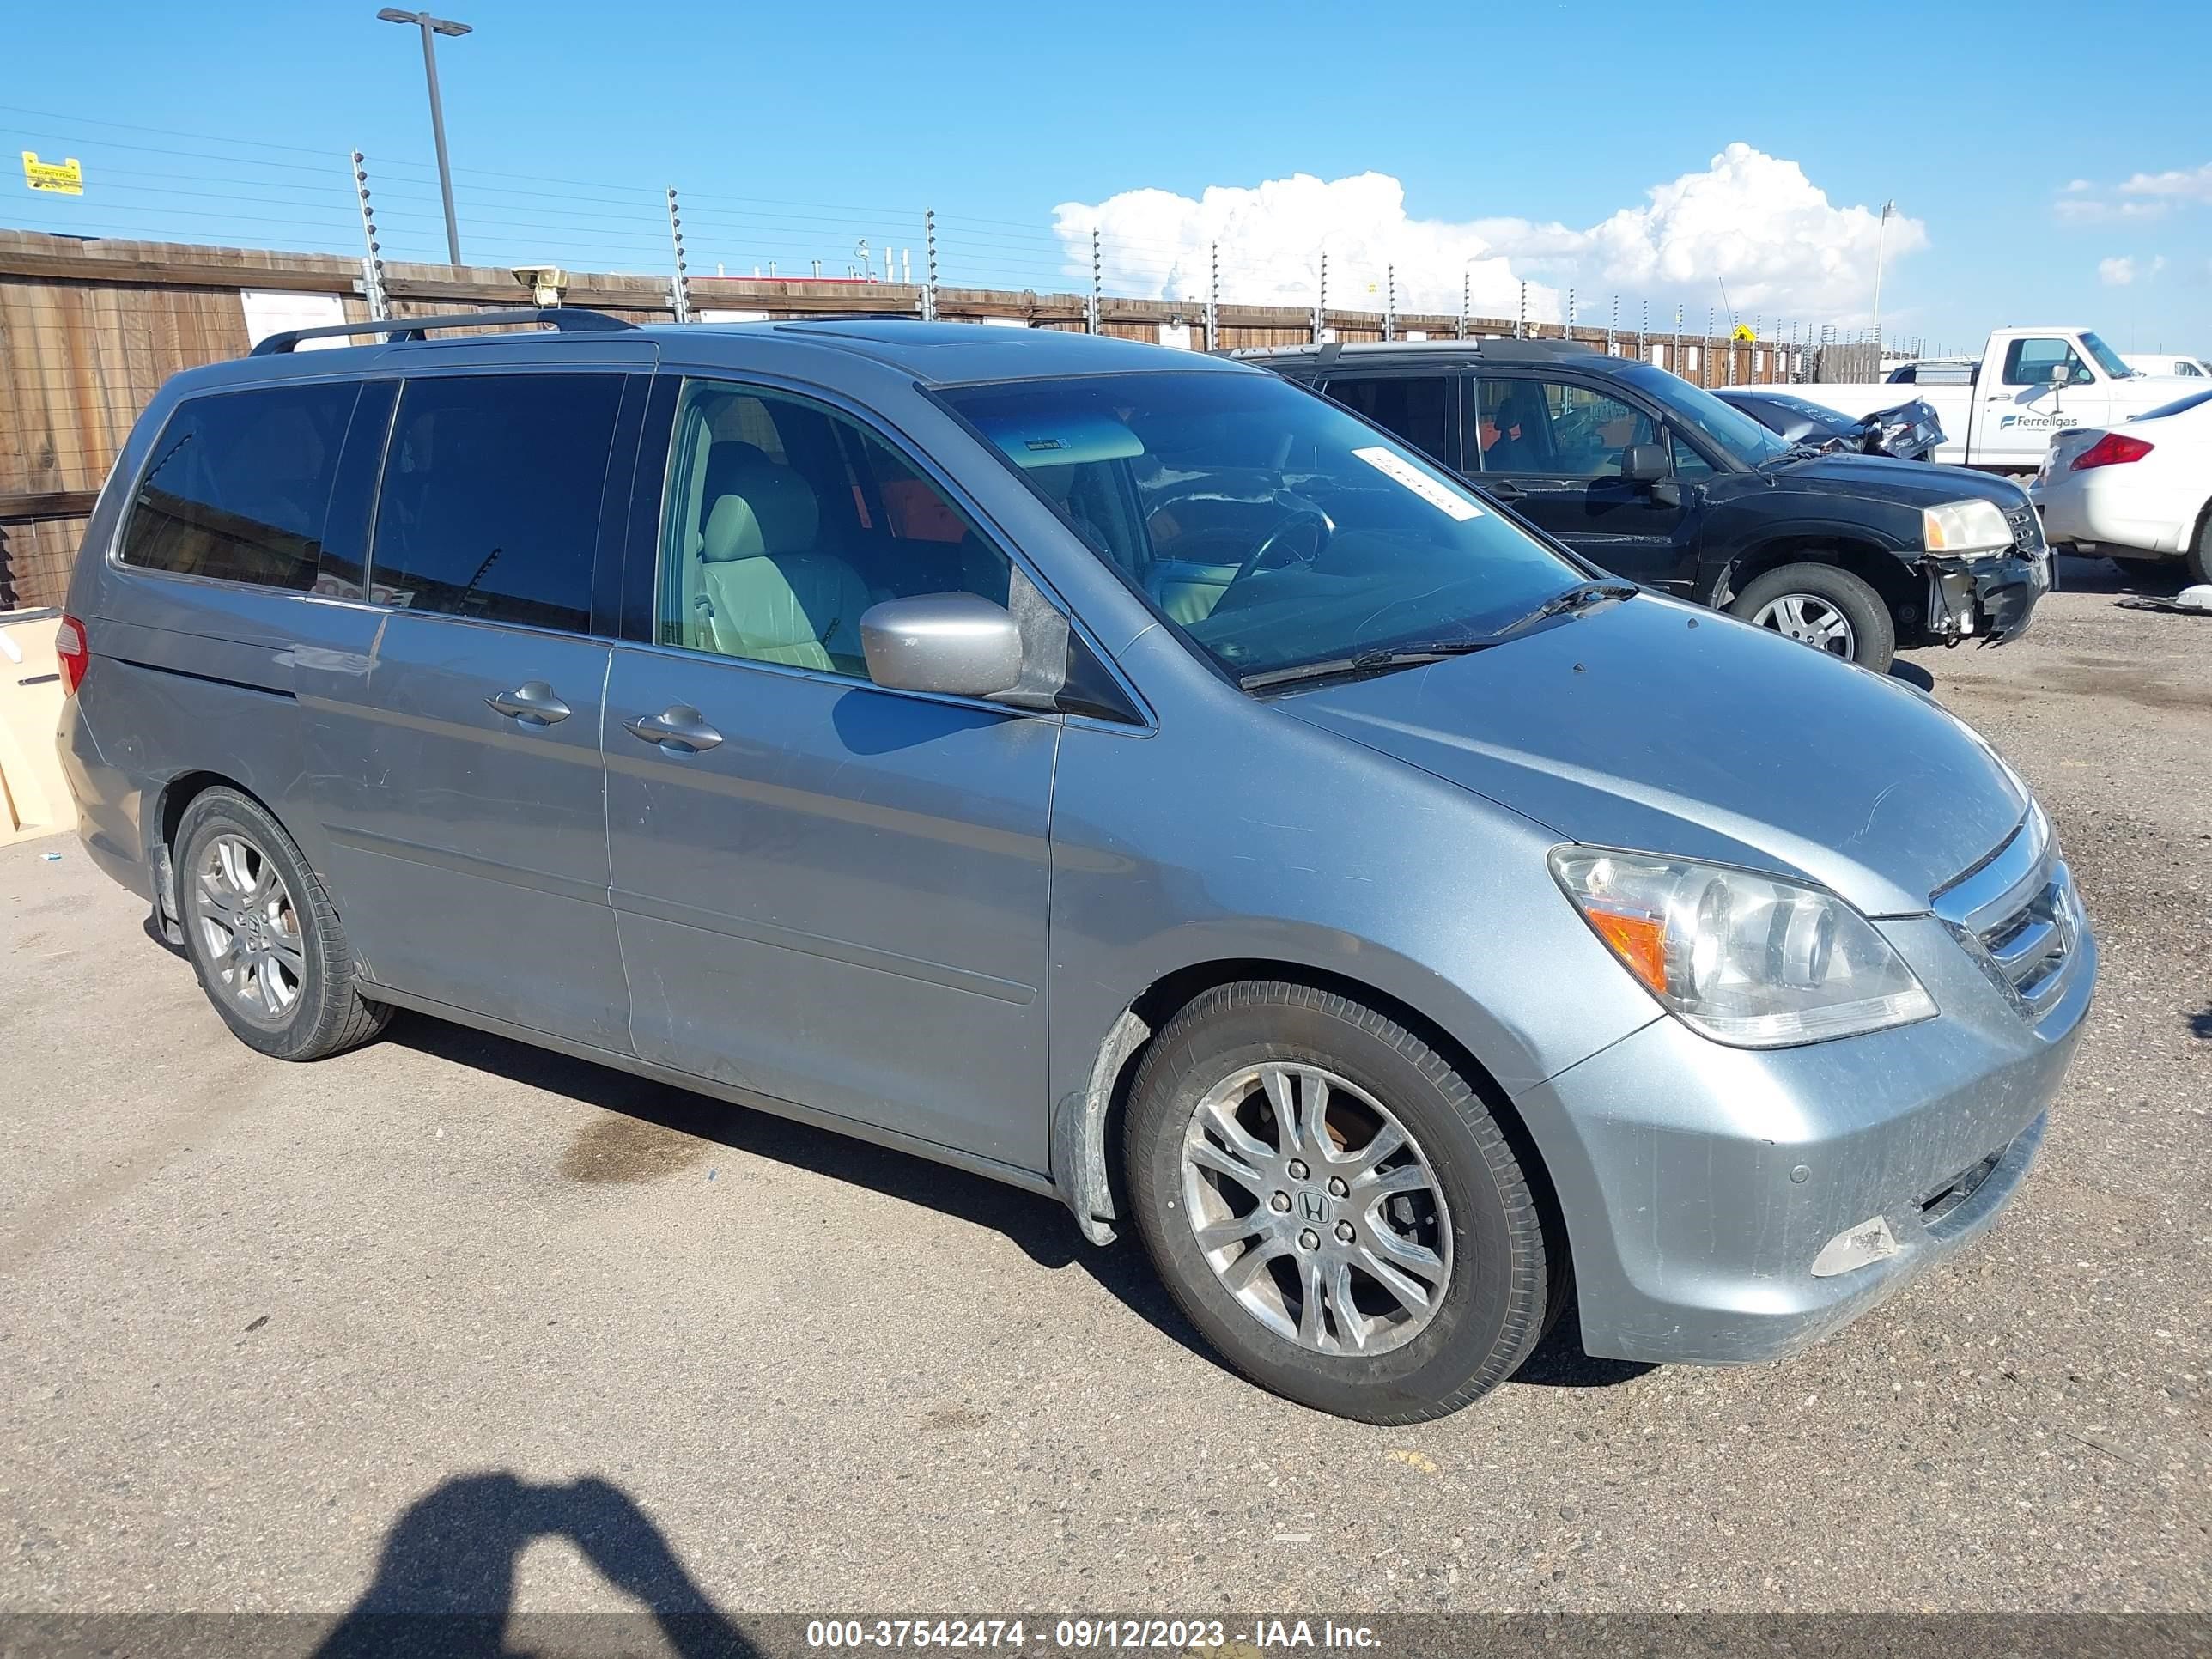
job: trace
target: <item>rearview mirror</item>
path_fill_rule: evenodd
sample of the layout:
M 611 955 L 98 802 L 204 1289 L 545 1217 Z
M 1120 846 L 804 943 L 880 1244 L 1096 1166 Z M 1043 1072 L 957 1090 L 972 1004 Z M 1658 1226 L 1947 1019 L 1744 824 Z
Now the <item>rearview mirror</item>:
M 1669 465 L 1666 447 L 1657 444 L 1629 445 L 1623 452 L 1621 476 L 1632 483 L 1655 483 L 1667 477 L 1669 472 Z
M 1023 665 L 1019 627 L 1007 610 L 976 595 L 942 593 L 883 601 L 872 605 L 860 619 L 860 641 L 869 677 L 876 684 L 890 689 L 981 697 L 1008 690 L 1018 682 Z

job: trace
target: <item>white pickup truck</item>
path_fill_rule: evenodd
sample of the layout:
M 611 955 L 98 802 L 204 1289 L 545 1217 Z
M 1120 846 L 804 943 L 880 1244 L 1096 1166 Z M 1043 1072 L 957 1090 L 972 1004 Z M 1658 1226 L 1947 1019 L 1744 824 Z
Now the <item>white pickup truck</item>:
M 1873 383 L 1807 383 L 1791 388 L 1797 394 L 1856 418 L 1913 395 L 1936 410 L 1947 441 L 1933 453 L 1932 459 L 2011 473 L 2031 473 L 2039 467 L 2055 433 L 2076 428 L 2108 426 L 2172 400 L 2181 390 L 2171 377 L 2144 375 L 2132 369 L 2092 331 L 2070 327 L 2031 327 L 1994 330 L 1980 358 L 1966 374 L 1914 374 L 1910 392 L 1895 380 Z

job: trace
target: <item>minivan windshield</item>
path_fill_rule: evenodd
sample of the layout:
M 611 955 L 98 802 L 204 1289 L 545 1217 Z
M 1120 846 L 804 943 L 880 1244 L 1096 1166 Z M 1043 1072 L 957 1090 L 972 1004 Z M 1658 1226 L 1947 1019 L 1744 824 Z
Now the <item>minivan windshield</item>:
M 1093 550 L 1114 565 L 1223 670 L 1243 682 L 1274 671 L 1401 651 L 1471 649 L 1583 580 L 1583 572 L 1389 434 L 1273 374 L 1213 368 L 942 387 L 937 395 L 974 426 Z
M 1620 377 L 1664 406 L 1675 425 L 1692 430 L 1745 467 L 1753 469 L 1790 454 L 1791 447 L 1750 416 L 1671 373 L 1650 364 L 1632 362 L 1619 368 Z

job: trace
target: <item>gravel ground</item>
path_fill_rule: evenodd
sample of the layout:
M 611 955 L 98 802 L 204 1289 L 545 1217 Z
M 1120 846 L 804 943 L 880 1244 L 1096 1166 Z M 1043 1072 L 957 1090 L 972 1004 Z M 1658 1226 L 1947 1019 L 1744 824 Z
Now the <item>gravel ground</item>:
M 128 899 L 66 838 L 0 849 L 0 1047 L 10 1061 L 0 1134 L 0 1610 L 136 1612 L 465 1607 L 545 1613 L 682 1601 L 690 1585 L 725 1612 L 885 1611 L 2212 1609 L 2207 1282 L 2212 1282 L 2212 620 L 2118 610 L 2108 566 L 2071 560 L 2028 639 L 1999 651 L 1919 653 L 1907 665 L 2004 750 L 2051 807 L 2105 946 L 2104 988 L 2036 1175 L 1993 1234 L 1826 1345 L 1780 1365 L 1730 1372 L 1597 1363 L 1557 1337 L 1518 1382 L 1452 1419 L 1380 1431 L 1314 1415 L 1249 1388 L 1206 1357 L 1129 1246 L 1091 1251 L 1053 1202 L 459 1029 L 404 1018 L 383 1042 L 312 1068 L 264 1061 L 229 1038 Z

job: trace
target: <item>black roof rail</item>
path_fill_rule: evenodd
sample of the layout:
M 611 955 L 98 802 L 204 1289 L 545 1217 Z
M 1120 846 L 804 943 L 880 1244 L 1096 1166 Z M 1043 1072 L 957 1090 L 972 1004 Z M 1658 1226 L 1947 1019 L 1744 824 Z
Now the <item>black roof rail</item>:
M 269 336 L 252 347 L 252 356 L 291 353 L 302 340 L 380 333 L 392 339 L 421 340 L 428 330 L 496 325 L 544 325 L 560 331 L 595 332 L 632 330 L 635 324 L 588 308 L 561 307 L 477 312 L 416 318 L 378 319 L 288 331 Z

